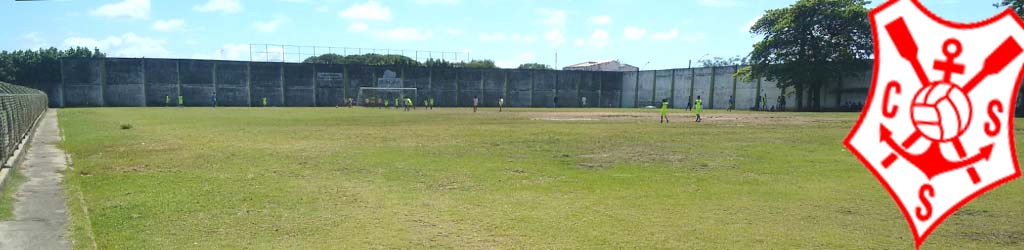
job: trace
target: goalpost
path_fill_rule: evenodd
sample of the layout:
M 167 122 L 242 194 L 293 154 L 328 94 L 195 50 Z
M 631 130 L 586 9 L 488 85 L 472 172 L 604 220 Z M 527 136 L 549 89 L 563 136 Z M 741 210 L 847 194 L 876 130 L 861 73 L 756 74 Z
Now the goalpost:
M 394 99 L 406 97 L 412 98 L 414 105 L 414 107 L 418 100 L 418 92 L 417 88 L 400 88 L 378 87 L 360 87 L 359 90 L 356 101 L 362 106 L 367 106 L 371 104 L 365 102 L 369 99 L 372 100 L 380 99 L 389 101 L 390 105 L 394 106 Z M 374 106 L 380 106 L 381 104 L 371 100 L 370 103 L 375 103 Z M 399 102 L 403 105 L 405 103 Z

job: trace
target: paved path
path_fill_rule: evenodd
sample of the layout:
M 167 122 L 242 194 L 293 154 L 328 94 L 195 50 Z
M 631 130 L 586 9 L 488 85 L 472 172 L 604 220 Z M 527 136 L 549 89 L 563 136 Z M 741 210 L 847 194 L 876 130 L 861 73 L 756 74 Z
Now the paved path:
M 29 179 L 20 187 L 15 195 L 14 211 L 15 219 L 11 221 L 0 222 L 0 249 L 35 249 L 50 250 L 68 249 L 69 245 L 66 239 L 68 216 L 66 212 L 65 196 L 62 187 L 62 175 L 60 171 L 64 170 L 67 164 L 64 152 L 56 147 L 61 140 L 59 130 L 57 126 L 57 111 L 52 109 L 47 111 L 37 129 L 28 149 L 25 160 L 17 170 Z

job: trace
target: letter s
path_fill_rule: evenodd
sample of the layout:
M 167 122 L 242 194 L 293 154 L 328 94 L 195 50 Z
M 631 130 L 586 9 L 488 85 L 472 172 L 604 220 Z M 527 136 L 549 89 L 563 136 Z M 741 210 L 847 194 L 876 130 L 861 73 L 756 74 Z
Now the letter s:
M 896 81 L 891 81 L 886 85 L 885 92 L 883 99 L 883 104 L 882 111 L 883 115 L 887 118 L 894 118 L 898 110 L 898 106 L 893 105 L 890 111 L 889 107 L 889 103 L 890 95 L 894 90 L 896 94 L 901 94 L 901 89 L 900 84 Z
M 934 198 L 935 193 L 933 187 L 929 184 L 925 184 L 920 187 L 919 193 L 919 198 L 922 204 L 923 208 L 919 207 L 915 208 L 917 218 L 921 221 L 925 221 L 929 219 L 931 215 L 932 211 L 932 206 L 928 198 L 929 197 Z
M 1001 129 L 1001 122 L 997 114 L 1003 112 L 1002 104 L 999 100 L 995 99 L 989 103 L 988 108 L 988 114 L 991 122 L 985 122 L 985 132 L 988 136 L 993 137 L 997 135 Z

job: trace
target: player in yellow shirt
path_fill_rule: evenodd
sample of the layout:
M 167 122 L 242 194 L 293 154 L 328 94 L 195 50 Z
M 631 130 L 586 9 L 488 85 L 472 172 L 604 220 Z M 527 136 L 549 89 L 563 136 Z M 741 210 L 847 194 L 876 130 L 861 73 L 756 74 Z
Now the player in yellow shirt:
M 696 122 L 701 122 L 702 120 L 701 116 L 700 116 L 702 112 L 702 101 L 700 96 L 698 96 L 694 104 L 694 111 L 696 115 Z
M 660 115 L 661 117 L 659 123 L 663 123 L 661 122 L 667 123 L 669 122 L 668 115 L 668 109 L 669 103 L 667 99 L 663 99 L 661 104 Z

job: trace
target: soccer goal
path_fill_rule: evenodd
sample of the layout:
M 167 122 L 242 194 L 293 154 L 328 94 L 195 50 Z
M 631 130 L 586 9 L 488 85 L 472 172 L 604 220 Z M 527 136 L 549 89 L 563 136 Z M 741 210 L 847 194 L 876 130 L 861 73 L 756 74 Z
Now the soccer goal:
M 357 101 L 363 106 L 378 106 L 383 105 L 381 101 L 385 100 L 389 101 L 389 105 L 394 106 L 394 100 L 397 98 L 401 98 L 408 97 L 412 99 L 414 104 L 418 101 L 418 95 L 417 88 L 398 88 L 376 87 L 360 87 L 357 97 Z M 404 101 L 399 103 L 404 105 Z

